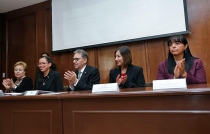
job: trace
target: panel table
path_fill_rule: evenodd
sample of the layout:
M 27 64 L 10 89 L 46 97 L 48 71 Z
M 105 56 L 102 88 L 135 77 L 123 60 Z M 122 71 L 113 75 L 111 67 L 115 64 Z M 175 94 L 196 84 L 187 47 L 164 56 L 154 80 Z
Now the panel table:
M 63 133 L 62 126 L 62 102 L 60 98 L 60 95 L 40 95 L 36 96 L 8 96 L 0 97 L 0 134 L 61 134 Z
M 178 134 L 187 134 L 210 133 L 210 89 L 208 85 L 204 84 L 199 85 L 189 85 L 188 89 L 176 90 L 153 91 L 151 87 L 127 89 L 120 89 L 120 92 L 94 94 L 89 91 L 72 91 L 68 94 L 62 94 L 61 98 L 63 102 L 63 126 L 64 134 Z

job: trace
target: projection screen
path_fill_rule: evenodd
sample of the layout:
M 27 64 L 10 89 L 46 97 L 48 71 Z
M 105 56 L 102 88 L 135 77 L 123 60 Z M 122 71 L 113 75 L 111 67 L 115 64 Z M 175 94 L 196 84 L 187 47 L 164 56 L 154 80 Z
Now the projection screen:
M 181 34 L 185 34 L 189 33 L 189 30 L 187 17 L 186 0 L 52 0 L 52 52 L 57 52 L 69 50 L 73 50 L 77 48 L 83 48 L 103 46 L 127 42 L 131 42 L 136 41 L 164 37 L 179 33 Z

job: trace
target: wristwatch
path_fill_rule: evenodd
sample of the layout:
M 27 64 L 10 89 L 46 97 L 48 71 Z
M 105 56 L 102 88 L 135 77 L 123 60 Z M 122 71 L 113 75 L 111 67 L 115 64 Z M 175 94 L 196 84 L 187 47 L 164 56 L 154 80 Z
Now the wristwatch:
M 15 88 L 10 88 L 10 90 L 14 91 L 17 87 L 15 84 Z

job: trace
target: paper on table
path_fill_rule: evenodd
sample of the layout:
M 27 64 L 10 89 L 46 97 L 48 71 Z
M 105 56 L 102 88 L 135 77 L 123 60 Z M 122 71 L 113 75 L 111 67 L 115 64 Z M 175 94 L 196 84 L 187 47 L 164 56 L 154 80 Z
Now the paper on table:
M 40 94 L 41 95 L 53 95 L 58 94 L 69 93 L 67 92 L 52 92 L 48 93 Z
M 19 96 L 23 95 L 23 93 L 4 93 L 5 96 Z

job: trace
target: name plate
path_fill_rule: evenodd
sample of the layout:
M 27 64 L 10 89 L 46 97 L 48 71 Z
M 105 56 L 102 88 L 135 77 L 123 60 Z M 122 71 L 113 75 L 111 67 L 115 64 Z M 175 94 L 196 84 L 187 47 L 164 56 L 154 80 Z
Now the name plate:
M 0 96 L 4 96 L 4 94 L 2 90 L 0 90 Z
M 168 89 L 187 89 L 186 78 L 182 78 L 180 79 L 174 79 L 158 80 L 153 80 L 153 90 L 158 90 L 163 89 L 161 90 Z
M 37 90 L 33 90 L 35 91 L 25 91 L 24 96 L 29 96 L 36 95 L 40 92 Z
M 97 84 L 93 85 L 92 93 L 108 92 L 119 92 L 119 87 L 117 83 L 111 83 L 107 84 Z

